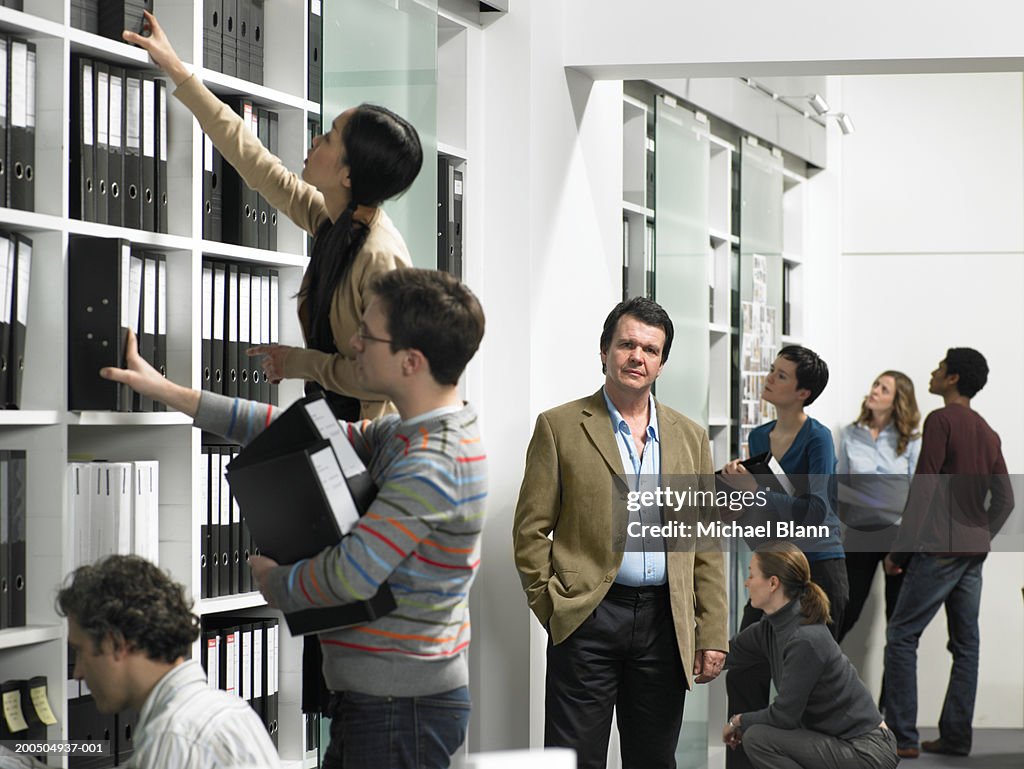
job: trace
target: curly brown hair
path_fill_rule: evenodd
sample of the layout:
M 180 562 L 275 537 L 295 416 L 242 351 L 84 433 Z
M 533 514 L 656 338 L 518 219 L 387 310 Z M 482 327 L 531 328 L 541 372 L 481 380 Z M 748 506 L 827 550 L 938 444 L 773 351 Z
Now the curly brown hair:
M 75 570 L 57 596 L 57 612 L 63 616 L 72 617 L 99 650 L 105 638 L 110 637 L 116 648 L 126 647 L 143 653 L 151 660 L 172 663 L 189 654 L 190 646 L 199 635 L 199 619 L 192 611 L 192 602 L 182 586 L 151 562 L 135 555 L 111 555 Z
M 892 423 L 899 436 L 897 444 L 897 455 L 902 455 L 906 449 L 910 441 L 920 437 L 919 427 L 921 420 L 921 415 L 916 399 L 914 386 L 909 377 L 900 371 L 892 370 L 887 370 L 878 375 L 875 381 L 884 376 L 892 377 L 896 384 L 893 404 Z M 869 425 L 871 418 L 871 413 L 867 406 L 867 396 L 862 402 L 860 414 L 854 423 L 860 425 Z

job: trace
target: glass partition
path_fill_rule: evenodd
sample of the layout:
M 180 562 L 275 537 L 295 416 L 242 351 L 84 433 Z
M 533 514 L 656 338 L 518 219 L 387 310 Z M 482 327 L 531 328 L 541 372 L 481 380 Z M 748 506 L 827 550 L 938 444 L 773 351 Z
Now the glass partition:
M 436 149 L 437 99 L 436 94 L 437 0 L 328 0 L 324 3 L 323 82 L 323 113 L 325 125 L 345 109 L 366 102 L 382 105 L 405 117 L 416 127 L 423 145 L 424 159 L 423 167 L 411 188 L 397 200 L 387 202 L 384 207 L 406 240 L 416 267 L 436 267 Z
M 655 298 L 668 312 L 674 324 L 673 352 L 658 381 L 656 390 L 658 399 L 701 424 L 707 424 L 709 359 L 708 301 L 710 243 L 709 239 L 708 202 L 710 151 L 707 123 L 691 112 L 660 97 L 656 100 L 655 161 Z

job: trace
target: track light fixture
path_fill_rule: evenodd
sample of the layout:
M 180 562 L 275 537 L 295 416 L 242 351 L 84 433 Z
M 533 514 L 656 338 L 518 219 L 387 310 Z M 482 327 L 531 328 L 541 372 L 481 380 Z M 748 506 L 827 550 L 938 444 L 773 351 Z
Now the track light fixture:
M 854 133 L 855 128 L 852 120 L 849 115 L 843 112 L 832 112 L 826 100 L 818 93 L 796 96 L 779 95 L 762 84 L 749 77 L 744 77 L 739 80 L 749 87 L 769 97 L 773 100 L 782 102 L 805 117 L 821 123 L 823 119 L 834 118 L 838 123 L 843 136 Z M 799 100 L 807 101 L 814 113 L 813 115 L 792 103 Z

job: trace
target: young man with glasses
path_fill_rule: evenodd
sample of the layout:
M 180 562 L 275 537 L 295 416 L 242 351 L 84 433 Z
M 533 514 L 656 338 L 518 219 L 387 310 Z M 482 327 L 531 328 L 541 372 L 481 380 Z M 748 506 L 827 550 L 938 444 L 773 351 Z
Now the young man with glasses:
M 266 557 L 250 558 L 253 575 L 270 605 L 292 611 L 366 599 L 387 580 L 396 596 L 399 609 L 367 625 L 320 634 L 325 677 L 331 691 L 331 740 L 322 766 L 356 769 L 363 767 L 446 767 L 465 737 L 470 710 L 467 656 L 470 634 L 468 594 L 478 566 L 486 492 L 487 464 L 475 411 L 458 397 L 457 382 L 483 337 L 485 316 L 475 296 L 455 278 L 437 271 L 405 269 L 379 275 L 372 284 L 373 297 L 353 338 L 357 379 L 365 389 L 387 395 L 399 412 L 368 422 L 346 424 L 343 428 L 381 491 L 358 525 L 335 546 L 296 564 L 280 565 Z M 126 369 L 104 369 L 101 374 L 194 417 L 195 426 L 241 442 L 251 440 L 275 415 L 270 405 L 191 390 L 168 381 L 141 359 L 130 339 Z

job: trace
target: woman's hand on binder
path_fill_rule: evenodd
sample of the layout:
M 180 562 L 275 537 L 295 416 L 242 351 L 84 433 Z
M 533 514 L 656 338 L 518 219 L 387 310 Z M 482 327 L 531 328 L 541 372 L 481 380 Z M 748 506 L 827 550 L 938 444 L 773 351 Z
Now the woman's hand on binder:
M 253 555 L 248 558 L 248 562 L 252 573 L 253 580 L 266 601 L 268 606 L 272 608 L 278 608 L 267 585 L 267 579 L 270 571 L 280 565 L 276 561 L 266 556 L 258 555 Z
M 125 347 L 126 368 L 105 367 L 98 372 L 102 378 L 120 383 L 145 396 L 164 403 L 169 407 L 193 418 L 197 413 L 200 397 L 199 391 L 176 384 L 167 379 L 139 355 L 136 335 L 129 329 Z
M 191 73 L 180 59 L 154 15 L 147 11 L 143 11 L 144 17 L 142 27 L 143 35 L 127 29 L 122 32 L 122 37 L 126 42 L 137 45 L 147 51 L 155 64 L 165 71 L 171 78 L 175 85 L 179 85 L 190 77 Z
M 725 465 L 722 470 L 722 480 L 734 488 L 741 491 L 757 491 L 757 480 L 739 460 L 733 460 Z
M 285 345 L 272 344 L 270 345 L 258 345 L 247 348 L 246 353 L 249 357 L 261 356 L 260 365 L 265 376 L 271 384 L 278 384 L 284 377 L 284 369 L 285 359 L 293 347 Z

